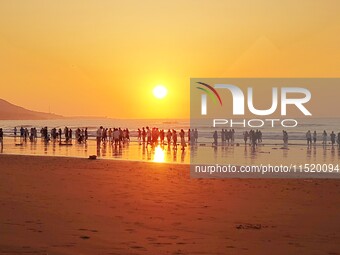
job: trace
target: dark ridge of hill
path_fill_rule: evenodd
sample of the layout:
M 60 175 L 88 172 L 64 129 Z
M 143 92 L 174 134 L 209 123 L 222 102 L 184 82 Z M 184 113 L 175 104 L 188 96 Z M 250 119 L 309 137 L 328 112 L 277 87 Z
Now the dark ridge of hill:
M 56 119 L 60 119 L 64 118 L 63 116 L 54 114 L 41 112 L 33 111 L 24 108 L 10 103 L 2 99 L 0 99 L 0 120 L 37 120 Z

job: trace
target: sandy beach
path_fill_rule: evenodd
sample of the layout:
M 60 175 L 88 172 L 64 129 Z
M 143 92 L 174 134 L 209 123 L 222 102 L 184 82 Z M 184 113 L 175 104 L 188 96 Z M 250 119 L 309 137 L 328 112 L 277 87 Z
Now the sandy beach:
M 0 155 L 0 254 L 176 254 L 272 254 L 275 250 L 275 254 L 340 254 L 340 227 L 338 218 L 340 214 L 340 181 L 335 180 L 269 179 L 220 179 L 216 180 L 200 179 L 190 179 L 188 165 L 181 165 L 105 160 L 93 160 L 58 157 Z

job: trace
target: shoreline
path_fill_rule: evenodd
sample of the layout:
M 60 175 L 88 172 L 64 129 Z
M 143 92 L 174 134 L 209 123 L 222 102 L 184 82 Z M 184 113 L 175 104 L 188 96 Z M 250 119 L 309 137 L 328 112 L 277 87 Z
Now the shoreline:
M 153 161 L 137 160 L 130 159 L 112 158 L 105 158 L 99 157 L 94 160 L 85 157 L 77 156 L 54 155 L 50 155 L 32 154 L 25 154 L 5 153 L 0 153 L 0 159 L 1 161 L 1 157 L 13 156 L 14 157 L 32 157 L 51 158 L 55 158 L 74 159 L 78 159 L 92 161 L 111 161 L 125 163 L 129 163 L 129 162 L 133 163 L 158 164 L 174 166 L 179 166 L 177 165 L 186 166 L 190 166 L 190 163 L 170 162 L 157 162 Z

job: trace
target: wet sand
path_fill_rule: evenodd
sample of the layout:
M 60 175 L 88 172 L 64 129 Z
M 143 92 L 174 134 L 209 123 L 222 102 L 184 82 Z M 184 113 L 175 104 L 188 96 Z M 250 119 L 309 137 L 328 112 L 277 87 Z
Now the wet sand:
M 102 160 L 91 160 L 76 158 L 0 155 L 0 254 L 170 254 L 330 254 L 340 254 L 340 195 L 340 180 L 234 179 L 190 179 L 189 166 L 152 163 Z
M 61 156 L 83 158 L 87 158 L 91 155 L 96 155 L 100 158 L 107 159 L 134 161 L 157 162 L 188 164 L 192 163 L 197 164 L 224 164 L 226 163 L 236 165 L 269 164 L 296 164 L 298 165 L 308 163 L 321 164 L 325 163 L 330 164 L 337 164 L 340 160 L 340 148 L 336 146 L 323 146 L 319 144 L 308 147 L 304 144 L 291 144 L 285 148 L 282 144 L 261 144 L 255 149 L 248 145 L 241 143 L 219 145 L 218 147 L 212 147 L 211 143 L 198 143 L 193 146 L 187 146 L 184 152 L 179 145 L 175 151 L 173 147 L 165 145 L 155 149 L 150 146 L 146 147 L 134 140 L 119 147 L 111 146 L 108 142 L 104 144 L 98 149 L 94 140 L 90 140 L 85 144 L 80 144 L 73 140 L 71 146 L 60 146 L 58 141 L 46 143 L 39 138 L 36 142 L 21 142 L 19 138 L 6 137 L 4 140 L 4 148 L 2 152 L 6 154 L 27 155 Z

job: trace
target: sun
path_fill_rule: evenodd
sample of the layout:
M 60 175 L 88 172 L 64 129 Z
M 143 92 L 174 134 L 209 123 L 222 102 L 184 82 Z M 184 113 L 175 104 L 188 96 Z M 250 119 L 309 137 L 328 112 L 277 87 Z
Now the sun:
M 163 85 L 160 85 L 156 86 L 153 90 L 153 94 L 156 98 L 161 99 L 162 99 L 167 95 L 167 91 L 166 87 L 163 86 Z

